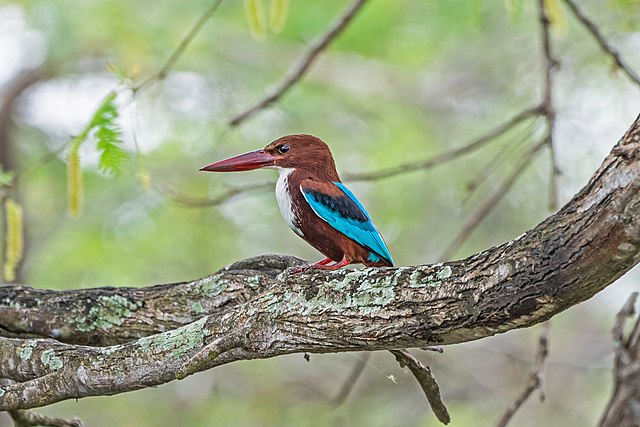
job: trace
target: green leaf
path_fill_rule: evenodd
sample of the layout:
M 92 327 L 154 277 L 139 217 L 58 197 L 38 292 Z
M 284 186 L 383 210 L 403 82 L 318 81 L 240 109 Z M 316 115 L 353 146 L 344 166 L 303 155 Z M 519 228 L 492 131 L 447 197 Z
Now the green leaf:
M 101 153 L 98 166 L 103 173 L 113 173 L 118 172 L 127 156 L 125 152 L 121 147 L 122 141 L 122 133 L 117 121 L 119 115 L 115 100 L 117 95 L 115 91 L 111 91 L 104 99 L 88 123 L 83 129 L 71 142 L 71 146 L 67 159 L 67 170 L 68 208 L 71 216 L 79 216 L 81 212 L 81 205 L 83 189 L 83 178 L 79 150 L 81 145 L 90 137 L 95 139 L 97 148 Z

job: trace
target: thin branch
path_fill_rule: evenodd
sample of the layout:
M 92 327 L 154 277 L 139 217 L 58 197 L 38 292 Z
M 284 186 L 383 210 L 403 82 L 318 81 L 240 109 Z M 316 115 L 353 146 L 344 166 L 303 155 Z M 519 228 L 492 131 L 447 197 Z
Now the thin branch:
M 173 190 L 154 185 L 154 188 L 160 193 L 166 197 L 174 201 L 188 206 L 197 207 L 210 207 L 219 205 L 238 195 L 249 192 L 266 190 L 274 187 L 276 185 L 272 182 L 267 182 L 263 183 L 249 184 L 248 185 L 229 188 L 220 194 L 213 198 L 196 198 L 184 195 Z
M 640 414 L 636 409 L 640 400 L 640 374 L 640 316 L 636 317 L 633 327 L 626 337 L 624 332 L 627 322 L 636 315 L 635 306 L 638 296 L 638 292 L 633 292 L 617 315 L 612 334 L 615 352 L 614 365 L 614 384 L 613 391 L 601 418 L 599 427 L 619 427 L 636 426 L 640 421 Z
M 549 321 L 542 324 L 538 342 L 538 348 L 536 354 L 534 366 L 529 375 L 528 381 L 525 387 L 519 396 L 513 403 L 504 413 L 496 425 L 496 427 L 505 427 L 519 409 L 526 401 L 535 390 L 539 390 L 540 396 L 540 400 L 544 401 L 543 383 L 545 362 L 548 356 L 548 349 Z
M 529 151 L 514 168 L 512 172 L 491 196 L 485 200 L 471 217 L 465 222 L 460 231 L 445 250 L 439 258 L 441 261 L 448 260 L 495 207 L 515 183 L 520 175 L 523 174 L 527 167 L 533 160 L 540 149 L 546 145 L 546 141 L 545 140 L 533 146 Z
M 340 388 L 338 393 L 329 401 L 329 405 L 335 408 L 340 407 L 347 399 L 364 370 L 371 356 L 371 352 L 364 352 L 360 358 L 359 357 L 351 372 Z
M 17 410 L 8 412 L 13 421 L 15 427 L 29 427 L 36 426 L 59 427 L 83 427 L 82 421 L 78 419 L 69 420 L 55 417 L 50 417 L 32 412 L 27 410 Z
M 381 170 L 369 172 L 345 174 L 345 181 L 371 181 L 390 177 L 418 170 L 427 169 L 437 166 L 472 152 L 478 149 L 506 133 L 522 122 L 531 117 L 541 114 L 542 106 L 540 105 L 523 110 L 502 124 L 491 130 L 479 138 L 460 147 L 437 155 L 429 159 L 421 161 L 407 163 Z
M 214 0 L 208 8 L 204 12 L 192 28 L 182 40 L 163 66 L 154 74 L 131 88 L 134 93 L 139 91 L 153 81 L 159 81 L 164 79 L 175 65 L 179 59 L 184 53 L 186 49 L 203 27 L 204 25 L 211 17 L 215 13 L 222 2 L 222 0 Z
M 616 66 L 624 72 L 636 85 L 640 86 L 640 76 L 624 61 L 619 53 L 606 39 L 602 34 L 599 29 L 584 13 L 573 0 L 563 0 L 570 9 L 574 15 L 584 26 L 597 42 L 602 50 L 612 58 Z
M 237 126 L 245 120 L 272 104 L 282 97 L 288 90 L 300 80 L 323 50 L 325 50 L 329 44 L 341 34 L 366 2 L 366 0 L 355 0 L 324 34 L 313 41 L 306 52 L 302 55 L 298 61 L 294 63 L 288 71 L 283 80 L 262 99 L 253 106 L 233 117 L 229 122 L 230 127 Z
M 518 113 L 504 123 L 491 130 L 484 135 L 460 147 L 437 155 L 429 159 L 417 162 L 402 164 L 391 168 L 368 172 L 343 174 L 344 181 L 350 182 L 361 181 L 372 181 L 386 178 L 418 170 L 433 168 L 472 152 L 491 142 L 509 131 L 527 119 L 542 114 L 543 104 L 524 110 Z M 268 189 L 273 187 L 274 183 L 263 183 L 259 184 L 251 184 L 240 187 L 234 187 L 213 198 L 195 198 L 164 188 L 154 187 L 163 195 L 179 203 L 196 207 L 208 207 L 220 205 L 233 197 L 246 192 Z
M 440 422 L 447 425 L 450 421 L 450 416 L 442 400 L 438 384 L 429 367 L 425 366 L 406 350 L 390 350 L 402 368 L 407 367 L 414 376 L 420 385 L 434 413 Z
M 469 192 L 462 201 L 463 207 L 469 201 L 484 182 L 502 165 L 508 161 L 510 161 L 518 154 L 516 154 L 526 143 L 530 141 L 533 126 L 527 128 L 525 133 L 512 141 L 508 146 L 500 150 L 490 159 L 485 164 L 474 177 L 467 184 L 465 189 Z
M 551 46 L 550 25 L 550 20 L 547 13 L 546 4 L 546 0 L 538 0 L 539 21 L 540 25 L 544 68 L 544 77 L 542 110 L 546 123 L 546 131 L 544 139 L 549 149 L 550 159 L 550 174 L 549 209 L 553 211 L 557 210 L 558 202 L 558 180 L 559 168 L 557 164 L 557 159 L 554 141 L 554 132 L 556 120 L 556 115 L 553 100 L 553 83 L 554 71 L 559 62 L 554 58 Z

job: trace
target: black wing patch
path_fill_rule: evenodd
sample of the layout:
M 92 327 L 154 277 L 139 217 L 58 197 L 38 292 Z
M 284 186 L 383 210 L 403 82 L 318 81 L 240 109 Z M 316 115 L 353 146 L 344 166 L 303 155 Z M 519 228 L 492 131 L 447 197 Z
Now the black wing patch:
M 305 193 L 311 197 L 318 203 L 327 207 L 327 208 L 343 217 L 361 222 L 366 222 L 370 220 L 368 217 L 352 199 L 347 196 L 333 196 L 317 191 L 306 189 Z

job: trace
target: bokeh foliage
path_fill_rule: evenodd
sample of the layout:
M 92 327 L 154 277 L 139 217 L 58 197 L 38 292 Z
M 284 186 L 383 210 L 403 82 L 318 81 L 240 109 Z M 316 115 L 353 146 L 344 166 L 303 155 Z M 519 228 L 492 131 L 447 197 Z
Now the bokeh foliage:
M 232 129 L 227 126 L 229 118 L 258 100 L 284 73 L 310 40 L 323 32 L 347 4 L 341 0 L 223 2 L 164 80 L 154 81 L 135 93 L 128 89 L 158 71 L 211 1 L 189 0 L 178 3 L 116 0 L 39 2 L 11 0 L 0 6 L 0 77 L 4 87 L 31 67 L 43 68 L 44 76 L 15 102 L 9 140 L 12 171 L 26 171 L 6 194 L 22 204 L 26 234 L 21 279 L 32 285 L 60 289 L 109 285 L 141 285 L 195 279 L 242 258 L 266 252 L 290 253 L 312 260 L 320 256 L 285 227 L 270 191 L 249 191 L 212 208 L 193 207 L 185 199 L 214 197 L 228 188 L 274 180 L 274 172 L 216 175 L 196 172 L 210 161 L 263 146 L 285 133 L 312 133 L 329 142 L 341 173 L 372 171 L 423 158 L 463 145 L 503 122 L 518 111 L 540 102 L 542 80 L 537 12 L 533 1 L 421 0 L 370 2 L 300 82 L 279 103 Z M 378 354 L 350 398 L 340 409 L 332 410 L 324 403 L 336 392 L 358 355 L 315 355 L 308 363 L 298 356 L 234 365 L 155 389 L 109 398 L 95 398 L 48 407 L 49 413 L 80 417 L 89 425 L 323 426 L 328 425 L 415 426 L 435 423 L 416 385 L 387 355 Z M 439 167 L 380 180 L 348 183 L 375 219 L 399 265 L 435 262 L 466 220 L 513 167 L 523 150 L 541 137 L 540 120 L 529 120 L 479 151 Z M 562 203 L 582 186 L 640 109 L 640 90 L 611 69 L 611 64 L 558 0 L 550 0 L 556 56 L 561 60 L 554 96 L 558 113 L 557 142 Z M 554 321 L 545 404 L 530 403 L 516 419 L 518 425 L 592 425 L 609 394 L 609 325 L 637 271 L 612 289 Z M 523 331 L 447 349 L 444 356 L 422 355 L 438 376 L 455 425 L 491 425 L 520 389 L 533 356 L 535 331 Z M 455 255 L 460 257 L 516 237 L 548 215 L 549 158 L 544 152 Z M 584 8 L 636 69 L 640 69 L 639 5 L 638 1 L 582 1 Z M 76 143 L 88 127 L 104 99 L 115 89 L 117 111 L 107 129 L 121 129 L 125 158 L 118 153 L 117 174 L 100 173 L 100 135 L 83 144 Z M 82 173 L 82 216 L 68 215 L 67 175 L 76 145 Z M 247 15 L 262 7 L 265 23 L 250 25 Z M 36 169 L 32 167 L 54 152 L 52 159 Z M 275 19 L 271 7 L 287 8 Z M 474 192 L 469 185 L 484 176 Z

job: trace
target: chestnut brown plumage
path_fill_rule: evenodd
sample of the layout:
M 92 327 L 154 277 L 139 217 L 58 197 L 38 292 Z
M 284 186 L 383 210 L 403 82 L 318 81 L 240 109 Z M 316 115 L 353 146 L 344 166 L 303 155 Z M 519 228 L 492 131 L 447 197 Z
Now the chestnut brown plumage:
M 336 269 L 352 263 L 359 263 L 369 266 L 392 266 L 393 262 L 385 243 L 362 204 L 356 198 L 342 183 L 337 172 L 333 158 L 327 145 L 320 139 L 311 135 L 299 134 L 284 136 L 274 141 L 264 148 L 210 164 L 200 170 L 218 172 L 243 171 L 261 168 L 276 168 L 280 174 L 276 187 L 276 194 L 281 212 L 289 227 L 297 234 L 328 258 L 308 266 L 324 269 Z

